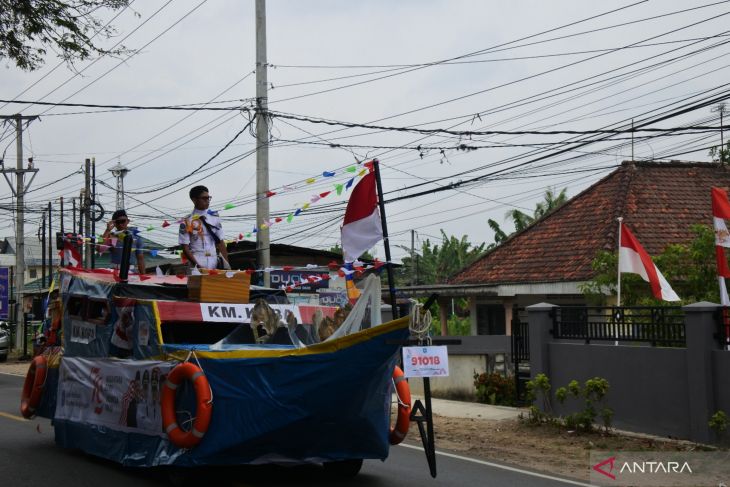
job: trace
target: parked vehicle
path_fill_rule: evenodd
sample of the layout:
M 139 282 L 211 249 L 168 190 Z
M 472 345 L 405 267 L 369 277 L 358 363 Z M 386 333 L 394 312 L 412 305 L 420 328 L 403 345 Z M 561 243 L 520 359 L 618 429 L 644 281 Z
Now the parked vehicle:
M 5 362 L 8 356 L 10 347 L 10 331 L 9 326 L 7 322 L 0 322 L 0 362 Z

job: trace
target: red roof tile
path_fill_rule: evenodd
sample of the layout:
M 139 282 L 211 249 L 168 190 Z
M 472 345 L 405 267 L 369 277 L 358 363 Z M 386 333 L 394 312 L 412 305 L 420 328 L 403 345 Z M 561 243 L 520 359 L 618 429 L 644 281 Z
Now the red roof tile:
M 556 211 L 533 224 L 452 277 L 449 284 L 492 284 L 579 281 L 589 280 L 595 275 L 590 264 L 599 250 L 614 250 L 617 244 L 617 217 L 621 216 L 650 255 L 660 254 L 668 244 L 689 242 L 694 238 L 690 228 L 694 223 L 712 224 L 710 187 L 730 188 L 730 168 L 708 163 L 654 162 L 624 162 L 621 167 L 570 200 Z

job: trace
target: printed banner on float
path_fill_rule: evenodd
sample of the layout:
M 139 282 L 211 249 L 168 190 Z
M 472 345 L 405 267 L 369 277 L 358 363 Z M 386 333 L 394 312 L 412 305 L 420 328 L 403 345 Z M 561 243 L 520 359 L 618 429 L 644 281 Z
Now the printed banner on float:
M 251 304 L 206 303 L 200 303 L 200 310 L 203 321 L 212 322 L 251 323 L 255 305 Z M 272 309 L 280 321 L 286 322 L 286 318 L 287 312 L 291 312 L 300 324 L 303 321 L 297 305 L 291 305 L 269 304 L 268 307 Z M 254 321 L 266 321 L 255 317 L 253 317 Z
M 150 361 L 119 362 L 115 360 L 91 359 L 75 357 L 64 357 L 60 367 L 56 413 L 55 419 L 102 426 L 121 431 L 163 436 L 160 403 L 161 390 L 167 375 L 175 364 L 170 362 Z

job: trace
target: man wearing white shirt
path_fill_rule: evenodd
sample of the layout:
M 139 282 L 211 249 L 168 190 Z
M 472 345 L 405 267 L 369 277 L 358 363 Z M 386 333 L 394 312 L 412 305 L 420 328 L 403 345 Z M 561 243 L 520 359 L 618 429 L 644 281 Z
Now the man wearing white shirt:
M 180 226 L 179 235 L 179 242 L 182 246 L 183 253 L 193 267 L 216 269 L 218 265 L 217 255 L 219 251 L 223 259 L 223 268 L 229 268 L 227 251 L 224 239 L 224 234 L 218 213 L 209 209 L 211 197 L 207 188 L 201 185 L 192 188 L 189 193 L 190 198 L 194 204 L 194 211 L 184 219 Z

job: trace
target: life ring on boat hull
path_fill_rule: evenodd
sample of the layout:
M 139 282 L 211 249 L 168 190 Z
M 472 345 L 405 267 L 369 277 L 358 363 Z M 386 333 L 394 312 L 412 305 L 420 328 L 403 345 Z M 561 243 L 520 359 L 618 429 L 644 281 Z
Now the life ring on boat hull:
M 208 429 L 212 412 L 212 393 L 209 383 L 202 370 L 191 362 L 185 362 L 174 367 L 168 375 L 162 390 L 161 401 L 161 412 L 164 429 L 173 444 L 181 448 L 192 448 L 200 442 Z M 177 424 L 175 408 L 176 391 L 185 379 L 192 382 L 196 398 L 196 413 L 191 429 L 186 431 Z
M 47 373 L 47 359 L 43 356 L 38 355 L 34 358 L 30 364 L 28 371 L 26 375 L 21 396 L 21 401 L 20 412 L 24 418 L 29 419 L 33 417 L 37 408 L 40 404 L 44 390 Z
M 410 423 L 411 403 L 411 399 L 410 388 L 402 370 L 399 366 L 395 366 L 392 378 L 395 388 L 398 401 L 397 419 L 394 427 L 390 429 L 389 441 L 391 445 L 396 445 L 404 440 L 408 432 Z

